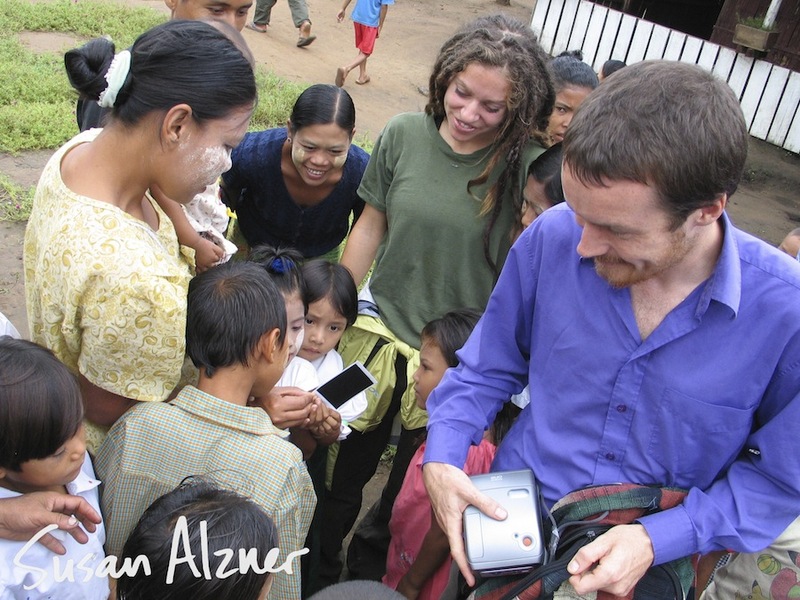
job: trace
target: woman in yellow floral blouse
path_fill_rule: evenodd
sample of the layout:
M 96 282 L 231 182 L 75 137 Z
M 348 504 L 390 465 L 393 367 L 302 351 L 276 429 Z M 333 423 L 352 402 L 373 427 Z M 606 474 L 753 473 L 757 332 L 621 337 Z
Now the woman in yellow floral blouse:
M 78 376 L 86 408 L 87 440 L 90 450 L 96 450 L 106 431 L 135 401 L 164 401 L 180 381 L 185 352 L 186 293 L 193 266 L 193 251 L 179 245 L 173 225 L 147 191 L 155 186 L 180 203 L 187 202 L 230 167 L 230 151 L 243 138 L 257 97 L 252 67 L 235 44 L 218 30 L 203 22 L 171 21 L 141 35 L 130 49 L 115 55 L 112 42 L 98 38 L 64 56 L 70 82 L 81 95 L 113 110 L 106 128 L 81 133 L 58 150 L 45 167 L 39 183 L 25 237 L 24 262 L 27 307 L 31 339 L 50 348 Z

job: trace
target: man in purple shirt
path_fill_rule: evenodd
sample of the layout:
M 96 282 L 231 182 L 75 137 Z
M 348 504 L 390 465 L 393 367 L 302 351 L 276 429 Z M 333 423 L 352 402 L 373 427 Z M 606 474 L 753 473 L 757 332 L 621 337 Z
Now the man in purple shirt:
M 482 320 L 459 355 L 461 366 L 449 371 L 429 400 L 430 415 L 424 476 L 437 517 L 447 531 L 453 555 L 469 583 L 471 578 L 461 539 L 461 514 L 468 503 L 499 519 L 506 514 L 496 503 L 477 492 L 461 469 L 469 445 L 477 443 L 503 402 L 529 382 L 531 401 L 499 448 L 492 470 L 533 469 L 549 505 L 573 490 L 595 484 L 626 482 L 682 487 L 690 491 L 682 505 L 613 529 L 582 549 L 569 566 L 571 584 L 580 595 L 600 589 L 618 595 L 626 594 L 650 566 L 688 555 L 727 548 L 750 553 L 764 548 L 800 514 L 800 455 L 795 428 L 800 421 L 800 265 L 767 244 L 735 228 L 724 212 L 745 164 L 748 136 L 738 101 L 727 84 L 693 65 L 652 60 L 625 68 L 593 92 L 578 111 L 564 140 L 563 187 L 567 202 L 541 215 L 521 236 L 510 253 Z

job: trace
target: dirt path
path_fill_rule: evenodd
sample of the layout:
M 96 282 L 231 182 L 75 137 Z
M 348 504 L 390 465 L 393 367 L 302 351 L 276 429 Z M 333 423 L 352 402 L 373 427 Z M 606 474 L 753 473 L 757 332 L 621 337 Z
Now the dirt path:
M 373 138 L 379 133 L 388 118 L 400 112 L 423 110 L 427 98 L 419 92 L 419 88 L 426 89 L 431 66 L 440 46 L 459 25 L 479 15 L 503 11 L 529 23 L 534 0 L 513 0 L 511 7 L 500 6 L 493 0 L 398 0 L 389 9 L 381 37 L 377 40 L 374 54 L 367 62 L 372 81 L 366 85 L 355 85 L 356 73 L 346 81 L 345 87 L 352 96 L 357 109 L 357 130 Z M 352 21 L 336 22 L 336 15 L 342 4 L 342 0 L 307 0 L 316 41 L 305 49 L 295 47 L 298 34 L 292 23 L 286 0 L 279 0 L 272 12 L 270 27 L 266 35 L 245 29 L 243 33 L 258 62 L 285 79 L 306 83 L 334 83 L 336 68 L 350 63 L 356 56 Z M 134 6 L 148 6 L 165 12 L 163 0 L 118 0 Z M 347 13 L 354 4 L 352 0 Z
M 534 0 L 513 0 L 510 7 L 500 6 L 493 0 L 398 0 L 390 9 L 382 35 L 368 64 L 372 81 L 367 85 L 355 85 L 355 74 L 344 84 L 357 106 L 357 130 L 374 139 L 389 117 L 400 112 L 422 110 L 427 100 L 419 89 L 426 89 L 431 65 L 442 42 L 462 23 L 480 14 L 503 11 L 528 22 Z M 335 17 L 341 0 L 308 0 L 313 29 L 318 38 L 309 48 L 300 49 L 295 46 L 297 31 L 292 25 L 287 4 L 282 0 L 273 9 L 271 28 L 265 35 L 245 29 L 244 34 L 258 62 L 282 77 L 299 82 L 333 82 L 337 67 L 349 63 L 355 56 L 352 22 L 337 23 Z M 732 200 L 729 212 L 738 226 L 776 245 L 789 230 L 800 225 L 800 158 L 763 142 L 752 139 L 746 179 Z M 23 333 L 27 334 L 21 268 L 23 225 L 0 222 L 0 308 Z M 50 152 L 36 152 L 17 157 L 0 156 L 0 171 L 23 185 L 33 185 Z M 44 51 L 57 52 L 70 45 L 70 37 L 57 34 L 37 34 L 26 37 L 26 43 Z M 146 6 L 167 13 L 163 0 L 117 0 L 135 6 Z

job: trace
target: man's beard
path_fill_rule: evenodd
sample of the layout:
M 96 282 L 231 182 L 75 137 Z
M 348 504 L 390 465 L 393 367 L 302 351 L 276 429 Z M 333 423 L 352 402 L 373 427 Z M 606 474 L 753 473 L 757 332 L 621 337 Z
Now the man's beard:
M 613 287 L 619 289 L 631 286 L 649 279 L 681 262 L 688 253 L 691 247 L 683 230 L 677 230 L 673 235 L 670 245 L 664 255 L 640 268 L 614 255 L 607 254 L 593 258 L 596 272 Z

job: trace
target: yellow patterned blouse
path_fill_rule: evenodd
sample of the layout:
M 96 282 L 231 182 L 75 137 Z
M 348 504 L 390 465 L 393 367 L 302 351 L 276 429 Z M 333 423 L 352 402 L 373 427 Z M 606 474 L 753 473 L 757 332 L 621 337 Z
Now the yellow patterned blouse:
M 29 329 L 32 340 L 49 348 L 74 372 L 83 374 L 92 384 L 121 396 L 141 401 L 164 401 L 179 381 L 185 354 L 186 297 L 193 264 L 193 251 L 182 254 L 173 225 L 154 200 L 150 201 L 159 218 L 158 231 L 110 204 L 76 194 L 67 188 L 61 179 L 60 166 L 63 157 L 71 148 L 94 139 L 101 130 L 90 130 L 75 137 L 58 150 L 45 166 L 37 188 L 24 242 L 25 289 Z M 104 435 L 95 428 L 87 427 L 87 440 L 90 450 L 95 450 Z

